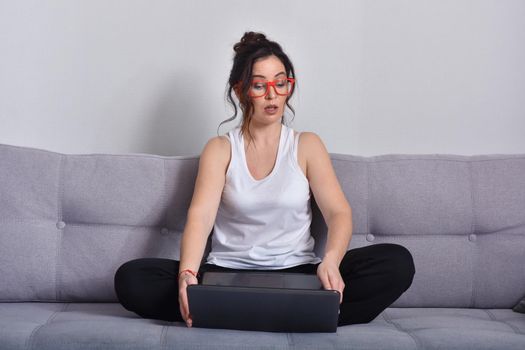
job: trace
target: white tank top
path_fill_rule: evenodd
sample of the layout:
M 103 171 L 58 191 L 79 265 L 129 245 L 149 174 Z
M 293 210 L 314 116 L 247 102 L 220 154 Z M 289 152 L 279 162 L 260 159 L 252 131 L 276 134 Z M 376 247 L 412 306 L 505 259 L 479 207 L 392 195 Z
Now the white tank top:
M 254 179 L 248 169 L 244 148 L 244 141 L 239 126 L 228 132 L 231 148 L 231 159 L 226 174 L 226 179 L 215 221 L 211 248 L 206 263 L 237 269 L 281 269 L 309 263 L 314 264 L 322 261 L 314 252 L 314 239 L 311 235 L 310 230 L 312 215 L 310 205 L 310 191 L 309 184 L 297 161 L 297 142 L 299 134 L 295 138 L 293 129 L 282 124 L 276 162 L 273 169 L 269 175 L 259 180 Z

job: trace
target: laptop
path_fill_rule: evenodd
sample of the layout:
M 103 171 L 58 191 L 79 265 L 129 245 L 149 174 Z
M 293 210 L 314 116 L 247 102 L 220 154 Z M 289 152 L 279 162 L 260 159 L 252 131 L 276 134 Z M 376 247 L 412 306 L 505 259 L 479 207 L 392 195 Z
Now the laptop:
M 318 276 L 312 274 L 272 272 L 230 272 L 208 271 L 203 273 L 202 284 L 188 285 L 187 290 L 188 300 L 193 327 L 267 331 L 272 332 L 336 332 L 338 323 L 340 294 L 337 290 L 324 290 Z

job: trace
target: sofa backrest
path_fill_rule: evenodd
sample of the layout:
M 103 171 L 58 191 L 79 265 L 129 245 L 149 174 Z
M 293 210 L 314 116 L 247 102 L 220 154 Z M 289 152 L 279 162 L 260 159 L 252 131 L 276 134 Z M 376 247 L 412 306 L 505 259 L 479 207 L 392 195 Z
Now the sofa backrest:
M 140 257 L 161 257 L 179 260 L 179 248 L 198 169 L 199 156 L 182 157 L 141 154 L 65 154 L 27 147 L 0 144 L 0 302 L 26 301 L 117 302 L 113 282 L 114 272 L 123 262 Z M 476 307 L 511 308 L 525 292 L 525 155 L 386 155 L 366 157 L 330 153 L 338 179 L 353 210 L 353 234 L 349 249 L 380 243 L 396 243 L 405 246 L 413 255 L 416 269 L 413 285 L 392 305 L 399 307 Z M 322 258 L 326 239 L 326 224 L 312 195 L 313 220 L 311 230 L 316 242 L 315 251 Z M 203 263 L 211 247 L 209 240 L 203 259 Z

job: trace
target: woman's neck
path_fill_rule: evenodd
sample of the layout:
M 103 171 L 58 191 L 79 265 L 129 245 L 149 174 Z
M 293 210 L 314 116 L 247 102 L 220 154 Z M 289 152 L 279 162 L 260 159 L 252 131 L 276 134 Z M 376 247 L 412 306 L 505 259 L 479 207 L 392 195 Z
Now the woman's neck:
M 258 127 L 251 123 L 248 128 L 253 139 L 252 143 L 255 143 L 257 147 L 265 148 L 274 146 L 276 142 L 280 139 L 281 130 L 283 126 L 281 122 L 273 124 Z M 250 135 L 246 135 L 246 139 L 250 137 Z

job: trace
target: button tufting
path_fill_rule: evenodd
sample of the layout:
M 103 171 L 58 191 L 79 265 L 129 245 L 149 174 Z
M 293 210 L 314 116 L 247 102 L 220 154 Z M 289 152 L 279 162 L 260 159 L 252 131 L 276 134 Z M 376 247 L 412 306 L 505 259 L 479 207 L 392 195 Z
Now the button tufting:
M 366 236 L 366 240 L 370 242 L 374 241 L 375 238 L 373 234 L 367 234 Z
M 59 221 L 58 223 L 57 221 L 56 227 L 59 229 L 63 229 L 66 225 L 67 224 L 63 221 Z
M 169 229 L 164 227 L 165 228 L 162 228 L 160 232 L 161 232 L 162 235 L 167 235 L 169 233 Z
M 469 240 L 469 241 L 473 242 L 477 240 L 477 235 L 475 234 L 470 234 L 468 238 Z

